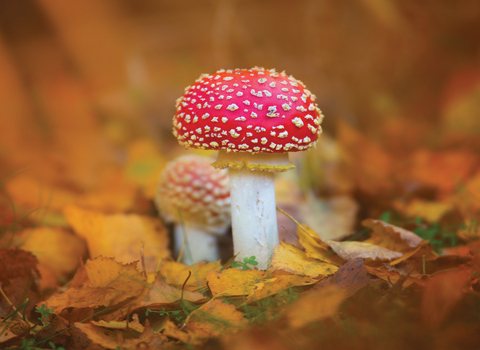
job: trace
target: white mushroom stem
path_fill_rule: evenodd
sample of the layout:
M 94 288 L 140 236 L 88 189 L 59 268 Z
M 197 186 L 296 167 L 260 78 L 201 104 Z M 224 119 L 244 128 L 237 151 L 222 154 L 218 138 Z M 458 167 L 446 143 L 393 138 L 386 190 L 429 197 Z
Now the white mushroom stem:
M 240 169 L 229 168 L 230 180 L 230 187 L 232 226 L 234 246 L 234 253 L 237 257 L 236 260 L 243 261 L 244 257 L 248 257 L 254 256 L 259 264 L 256 267 L 261 270 L 267 269 L 273 250 L 279 243 L 277 224 L 274 183 L 274 173 L 267 171 L 252 171 L 245 166 Z
M 217 241 L 217 235 L 207 233 L 194 227 L 176 225 L 174 230 L 175 240 L 175 253 L 178 257 L 183 248 L 182 257 L 182 264 L 191 265 L 200 261 L 215 261 L 220 259 Z M 187 241 L 184 248 L 184 239 L 186 233 Z

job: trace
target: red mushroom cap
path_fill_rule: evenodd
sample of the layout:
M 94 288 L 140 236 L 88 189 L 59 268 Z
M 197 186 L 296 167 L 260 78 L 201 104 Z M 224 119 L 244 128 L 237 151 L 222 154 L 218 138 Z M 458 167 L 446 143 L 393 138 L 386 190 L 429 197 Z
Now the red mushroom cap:
M 230 196 L 228 174 L 225 170 L 216 169 L 211 166 L 212 160 L 206 157 L 194 155 L 179 157 L 168 163 L 161 175 L 158 185 L 155 203 L 164 219 L 168 222 L 180 223 L 178 209 L 182 212 L 183 219 L 191 225 L 207 233 L 218 234 L 223 233 L 230 223 Z
M 237 152 L 266 153 L 280 153 L 305 150 L 315 145 L 318 136 L 322 131 L 320 125 L 324 116 L 315 103 L 315 97 L 301 82 L 286 74 L 260 68 L 221 71 L 211 75 L 203 75 L 193 84 L 186 88 L 183 96 L 177 100 L 176 113 L 173 120 L 174 134 L 183 146 L 213 150 L 224 150 Z

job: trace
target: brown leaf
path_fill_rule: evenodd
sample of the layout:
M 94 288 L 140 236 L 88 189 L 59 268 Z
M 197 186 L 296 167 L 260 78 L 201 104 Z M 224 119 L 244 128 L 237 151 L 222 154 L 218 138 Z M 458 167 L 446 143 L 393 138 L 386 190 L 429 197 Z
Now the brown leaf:
M 366 266 L 365 267 L 369 274 L 371 274 L 385 281 L 395 284 L 398 280 L 402 278 L 403 275 L 396 271 L 383 268 L 379 268 Z M 424 281 L 422 279 L 422 275 L 416 274 L 410 274 L 407 278 L 403 284 L 403 286 L 407 287 L 414 283 L 421 285 L 424 285 Z
M 321 282 L 312 288 L 312 291 L 324 288 L 327 286 L 332 285 L 336 287 L 340 290 L 345 291 L 348 297 L 354 294 L 363 287 L 367 286 L 370 279 L 368 272 L 365 267 L 362 259 L 356 259 L 351 261 L 340 267 L 334 275 L 326 280 Z

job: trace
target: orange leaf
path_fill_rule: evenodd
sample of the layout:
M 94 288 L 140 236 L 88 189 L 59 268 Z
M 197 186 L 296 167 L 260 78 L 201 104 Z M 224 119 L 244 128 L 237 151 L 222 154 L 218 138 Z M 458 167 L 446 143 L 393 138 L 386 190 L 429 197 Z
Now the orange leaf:
M 424 322 L 430 328 L 434 329 L 438 328 L 449 315 L 455 305 L 464 296 L 464 287 L 466 287 L 471 278 L 471 271 L 466 269 L 461 270 L 450 271 L 437 274 L 427 282 L 424 292 L 421 306 L 421 310 Z
M 195 338 L 206 338 L 234 333 L 247 326 L 248 322 L 243 316 L 243 313 L 236 310 L 234 305 L 228 304 L 216 299 L 213 299 L 191 313 L 187 318 L 185 330 Z
M 284 316 L 292 328 L 299 328 L 309 324 L 336 315 L 341 304 L 347 297 L 347 293 L 333 286 L 329 286 L 317 291 L 307 294 L 289 306 L 286 311 Z

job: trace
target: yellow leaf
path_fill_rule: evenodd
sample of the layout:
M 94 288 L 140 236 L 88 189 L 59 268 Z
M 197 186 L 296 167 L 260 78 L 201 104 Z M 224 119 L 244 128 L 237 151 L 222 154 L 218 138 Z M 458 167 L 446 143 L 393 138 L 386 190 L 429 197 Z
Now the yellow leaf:
M 275 274 L 271 276 L 266 278 L 262 281 L 256 284 L 250 295 L 246 298 L 246 303 L 250 303 L 253 301 L 262 299 L 288 289 L 295 286 L 300 286 L 311 285 L 316 283 L 319 281 L 309 277 L 294 275 L 286 275 L 282 274 L 276 275 Z
M 99 320 L 101 321 L 91 321 L 92 324 L 98 326 L 109 329 L 127 330 L 131 329 L 141 333 L 144 331 L 144 326 L 137 321 L 134 321 L 128 322 L 128 329 L 127 326 L 127 321 L 113 321 L 107 322 L 103 320 Z
M 326 276 L 334 274 L 337 271 L 338 267 L 332 264 L 326 263 L 306 256 L 305 252 L 294 246 L 287 243 L 281 242 L 274 250 L 273 256 L 271 261 L 272 271 L 281 270 L 289 272 L 298 275 L 303 275 L 311 277 Z
M 190 341 L 190 335 L 187 333 L 183 331 L 173 322 L 169 319 L 167 319 L 164 327 L 162 333 L 163 334 L 168 337 L 176 339 L 184 343 L 189 343 Z
M 192 312 L 187 318 L 185 330 L 195 338 L 205 338 L 219 336 L 234 333 L 247 326 L 248 322 L 243 316 L 243 313 L 236 310 L 234 305 L 228 304 L 216 299 L 215 298 L 198 309 Z
M 184 265 L 184 264 L 172 261 L 162 261 L 160 272 L 165 279 L 167 283 L 177 288 L 181 288 L 191 272 L 190 277 L 184 287 L 185 290 L 192 291 L 196 291 L 207 286 L 207 282 L 206 277 L 209 272 L 213 270 L 218 272 L 222 267 L 219 261 L 215 262 L 200 262 L 190 266 Z
M 245 271 L 232 268 L 221 271 L 211 271 L 206 278 L 211 291 L 214 296 L 221 294 L 223 296 L 247 296 L 253 293 L 254 289 L 259 287 L 256 285 L 261 282 L 265 276 L 265 272 L 256 270 L 247 270 Z
M 334 316 L 338 311 L 341 304 L 348 295 L 345 291 L 340 290 L 333 286 L 329 286 L 317 291 L 307 294 L 289 306 L 284 315 L 289 324 L 292 328 L 299 328 L 309 324 L 310 323 L 319 321 L 328 317 Z
M 170 257 L 170 252 L 168 249 L 168 234 L 165 228 L 159 219 L 132 214 L 128 215 L 124 214 L 106 215 L 99 212 L 86 210 L 73 206 L 68 206 L 64 211 L 66 218 L 77 234 L 86 239 L 91 256 L 95 257 L 100 255 L 104 256 L 113 257 L 118 261 L 126 263 L 134 261 L 140 260 L 140 250 L 143 242 L 145 242 L 144 251 L 145 262 L 147 271 L 155 271 L 160 258 Z
M 86 283 L 78 288 L 71 287 L 61 294 L 55 294 L 46 301 L 48 308 L 54 308 L 54 313 L 59 313 L 64 309 L 68 307 L 82 308 L 89 307 L 108 306 L 113 306 L 129 298 L 134 297 L 140 294 L 144 288 L 145 281 L 143 276 L 136 268 L 137 262 L 126 265 L 123 265 L 109 258 L 100 257 L 96 259 L 87 261 L 85 265 L 85 269 L 88 280 Z

